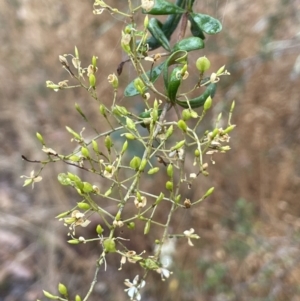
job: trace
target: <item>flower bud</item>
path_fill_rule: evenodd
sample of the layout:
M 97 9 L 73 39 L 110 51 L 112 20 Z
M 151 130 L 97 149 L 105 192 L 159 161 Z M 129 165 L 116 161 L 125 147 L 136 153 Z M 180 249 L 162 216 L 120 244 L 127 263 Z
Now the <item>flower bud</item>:
M 232 113 L 235 107 L 235 101 L 233 101 L 231 105 L 230 113 L 231 112 Z
M 227 127 L 223 132 L 223 134 L 227 134 L 231 132 L 236 126 L 237 125 L 231 125 Z
M 47 297 L 48 299 L 57 300 L 58 300 L 59 297 L 57 296 L 55 296 L 44 290 L 43 291 L 43 292 L 46 298 Z
M 164 198 L 164 194 L 161 192 L 160 194 L 153 205 L 158 205 L 163 199 Z
M 104 231 L 104 230 L 100 224 L 98 224 L 96 228 L 96 230 L 97 234 L 101 235 Z
M 82 111 L 80 107 L 76 102 L 75 104 L 75 108 L 80 115 L 82 116 L 85 121 L 87 121 L 87 119 L 83 112 Z
M 81 153 L 85 158 L 89 158 L 90 157 L 89 150 L 85 147 L 81 147 Z
M 199 149 L 196 149 L 194 152 L 195 157 L 198 157 L 196 158 L 200 157 L 200 153 Z
M 89 210 L 90 209 L 90 205 L 88 203 L 80 202 L 78 203 L 77 204 L 78 208 L 82 210 Z
M 132 119 L 131 119 L 128 117 L 126 117 L 126 124 L 127 128 L 131 130 L 135 130 L 136 128 L 135 124 Z
M 70 244 L 80 244 L 81 242 L 77 239 L 74 239 L 66 241 Z
M 132 160 L 130 162 L 129 166 L 133 169 L 137 170 L 139 167 L 141 163 L 141 159 L 139 157 L 135 156 L 134 156 Z
M 205 111 L 209 110 L 212 104 L 212 100 L 211 96 L 208 96 L 208 97 L 205 102 L 204 105 L 204 111 Z
M 123 145 L 122 147 L 121 154 L 124 154 L 128 147 L 128 141 L 126 140 Z
M 151 220 L 148 220 L 145 225 L 144 230 L 144 235 L 148 234 L 150 230 L 151 222 Z
M 187 130 L 187 126 L 184 120 L 180 119 L 182 120 L 180 120 L 177 122 L 177 126 L 183 131 L 186 132 Z
M 126 133 L 124 134 L 127 139 L 130 140 L 134 140 L 137 138 L 131 133 Z
M 79 58 L 79 53 L 77 48 L 75 45 L 75 52 L 74 50 L 75 54 L 75 56 L 78 60 Z
M 144 28 L 147 28 L 149 23 L 149 18 L 147 14 L 146 17 L 144 19 Z
M 147 160 L 145 159 L 143 159 L 140 164 L 139 171 L 144 171 L 145 168 L 147 164 Z
M 81 161 L 82 158 L 76 155 L 71 155 L 73 156 L 68 157 L 68 161 L 69 160 L 73 162 L 77 162 Z
M 221 75 L 224 71 L 225 69 L 225 65 L 224 65 L 220 68 L 219 69 L 216 74 L 217 76 Z
M 95 89 L 96 79 L 95 75 L 94 74 L 90 74 L 89 76 L 89 80 L 90 86 L 94 89 Z
M 168 189 L 170 191 L 174 190 L 173 189 L 173 183 L 174 182 L 168 181 L 166 183 L 166 189 Z
M 75 301 L 82 301 L 81 297 L 78 295 L 75 296 Z
M 109 135 L 108 134 L 105 138 L 104 143 L 105 141 L 105 145 L 108 151 L 110 152 L 111 148 L 113 145 L 112 141 Z
M 93 150 L 97 153 L 99 153 L 99 150 L 97 142 L 94 140 L 92 140 L 92 144 Z
M 185 121 L 189 120 L 191 117 L 191 113 L 189 109 L 184 109 L 182 112 L 182 119 Z
M 92 58 L 92 64 L 95 69 L 96 67 L 98 57 L 94 56 Z
M 136 90 L 142 95 L 145 93 L 146 89 L 146 87 L 143 82 L 141 78 L 136 78 L 133 83 Z
M 127 225 L 128 229 L 132 229 L 130 230 L 135 229 L 135 223 L 134 222 L 131 222 L 127 223 Z
M 159 171 L 159 167 L 154 167 L 156 168 L 151 168 L 148 172 L 149 176 L 150 175 L 157 173 Z
M 101 104 L 99 108 L 99 110 L 102 116 L 106 117 L 106 111 L 105 106 Z
M 173 150 L 177 150 L 184 146 L 185 142 L 185 140 L 181 140 L 183 141 L 178 142 L 176 145 L 171 148 L 171 152 Z
M 212 194 L 214 190 L 214 187 L 210 187 L 212 188 L 208 189 L 204 196 L 204 198 L 205 198 Z
M 173 131 L 173 125 L 171 125 L 167 130 L 165 135 L 166 139 L 170 137 L 172 135 Z
M 59 293 L 63 295 L 64 296 L 66 296 L 68 293 L 67 289 L 65 285 L 61 283 L 59 283 L 58 288 Z
M 104 193 L 104 197 L 105 195 L 106 197 L 110 195 L 112 193 L 112 189 L 110 188 Z
M 176 204 L 178 204 L 180 202 L 181 196 L 182 195 L 177 195 L 175 199 Z
M 36 135 L 37 139 L 41 142 L 42 145 L 45 145 L 43 137 L 40 133 L 37 132 Z
M 173 176 L 173 165 L 171 164 L 169 164 L 167 168 L 167 175 L 172 178 Z
M 199 73 L 204 73 L 206 71 L 210 68 L 210 61 L 204 56 L 199 58 L 198 58 L 196 62 L 196 68 L 201 72 Z

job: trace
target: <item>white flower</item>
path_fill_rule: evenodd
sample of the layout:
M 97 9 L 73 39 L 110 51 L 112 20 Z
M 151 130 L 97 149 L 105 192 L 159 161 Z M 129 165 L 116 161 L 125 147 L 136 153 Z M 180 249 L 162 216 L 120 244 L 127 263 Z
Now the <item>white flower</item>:
M 187 230 L 182 233 L 188 238 L 188 243 L 190 246 L 194 246 L 194 245 L 191 240 L 192 239 L 199 239 L 200 237 L 196 234 L 194 234 L 195 230 L 192 228 L 189 230 Z
M 32 170 L 30 174 L 30 176 L 27 176 L 23 175 L 19 177 L 22 178 L 26 178 L 26 180 L 24 182 L 23 187 L 28 185 L 32 184 L 32 190 L 34 187 L 34 183 L 39 182 L 43 179 L 42 178 L 41 176 L 37 176 L 34 174 L 34 170 Z
M 140 200 L 136 197 L 135 196 L 134 203 L 137 209 L 139 209 L 145 207 L 147 203 L 147 198 L 144 196 L 142 196 L 141 195 Z
M 160 274 L 161 274 L 162 281 L 165 281 L 166 278 L 170 278 L 169 277 L 172 273 L 172 272 L 165 268 L 161 267 L 157 269 L 156 268 L 156 272 Z
M 131 300 L 141 300 L 141 296 L 139 292 L 139 290 L 143 287 L 144 287 L 146 282 L 143 280 L 142 279 L 139 283 L 139 275 L 137 275 L 133 280 L 132 284 L 129 280 L 130 279 L 125 279 L 125 280 L 124 284 L 130 288 L 123 290 L 126 291 Z

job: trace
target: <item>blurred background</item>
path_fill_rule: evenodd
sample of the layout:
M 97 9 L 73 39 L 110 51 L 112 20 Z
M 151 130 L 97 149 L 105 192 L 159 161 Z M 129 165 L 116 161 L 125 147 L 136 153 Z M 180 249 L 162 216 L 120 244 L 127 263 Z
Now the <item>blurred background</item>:
M 224 65 L 232 75 L 222 80 L 214 100 L 215 106 L 208 118 L 213 121 L 221 110 L 226 115 L 233 99 L 237 101 L 232 123 L 237 125 L 230 142 L 232 150 L 226 154 L 219 154 L 214 157 L 216 164 L 210 167 L 210 177 L 196 184 L 188 196 L 197 200 L 211 185 L 216 188 L 212 196 L 195 209 L 178 213 L 174 223 L 175 233 L 193 227 L 201 237 L 194 248 L 188 247 L 185 241 L 179 241 L 173 254 L 173 275 L 168 281 L 162 282 L 159 275 L 150 275 L 142 300 L 251 301 L 300 301 L 300 295 L 300 27 L 300 0 L 276 0 L 251 1 L 243 0 L 196 1 L 195 10 L 217 18 L 223 23 L 223 32 L 206 40 L 206 48 L 192 53 L 190 61 L 205 54 L 211 61 L 213 71 Z M 66 171 L 67 167 L 60 163 L 49 165 L 43 173 L 43 182 L 37 183 L 33 191 L 29 186 L 23 189 L 21 175 L 28 175 L 39 167 L 21 160 L 21 154 L 35 161 L 45 157 L 35 136 L 37 131 L 43 134 L 48 146 L 62 153 L 69 153 L 74 147 L 65 128 L 66 124 L 79 132 L 85 125 L 87 136 L 90 130 L 74 109 L 74 102 L 78 103 L 98 130 L 104 130 L 105 126 L 98 112 L 98 105 L 82 90 L 69 90 L 56 93 L 46 88 L 45 81 L 50 80 L 56 83 L 65 79 L 71 79 L 58 62 L 58 55 L 73 53 L 75 44 L 80 53 L 83 66 L 88 66 L 93 55 L 98 56 L 98 94 L 103 102 L 109 104 L 112 98 L 111 89 L 107 83 L 107 75 L 114 72 L 123 58 L 120 42 L 120 31 L 126 25 L 123 19 L 105 12 L 99 16 L 93 15 L 93 1 L 23 0 L 2 0 L 0 4 L 0 75 L 1 112 L 0 117 L 0 242 L 0 301 L 44 299 L 42 289 L 56 293 L 58 281 L 64 283 L 75 294 L 84 295 L 93 277 L 95 262 L 101 251 L 99 244 L 72 247 L 66 243 L 67 229 L 53 217 L 80 201 L 70 188 L 62 187 L 57 180 L 57 173 Z M 122 271 L 117 271 L 120 259 L 116 257 L 108 262 L 107 272 L 101 271 L 92 300 L 127 300 L 123 283 L 125 278 L 133 279 L 139 269 L 133 265 L 125 265 Z M 140 250 L 152 248 L 142 235 L 136 234 L 131 241 L 132 246 Z M 134 70 L 125 65 L 120 81 L 123 88 L 134 76 Z M 128 1 L 107 1 L 121 9 L 127 7 Z M 133 101 L 124 99 L 120 92 L 118 99 L 121 105 L 129 105 Z M 159 187 L 160 178 L 148 185 Z

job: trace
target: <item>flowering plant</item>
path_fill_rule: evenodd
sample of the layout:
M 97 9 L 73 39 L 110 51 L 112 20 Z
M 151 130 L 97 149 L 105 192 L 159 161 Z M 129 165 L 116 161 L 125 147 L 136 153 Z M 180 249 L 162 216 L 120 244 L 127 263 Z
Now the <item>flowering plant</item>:
M 204 48 L 205 36 L 221 32 L 222 26 L 218 20 L 210 16 L 194 12 L 193 8 L 195 0 L 177 0 L 175 4 L 164 0 L 142 0 L 140 5 L 136 7 L 128 0 L 129 12 L 124 12 L 110 6 L 104 1 L 96 0 L 94 4 L 94 14 L 99 15 L 106 11 L 119 15 L 127 20 L 129 24 L 121 31 L 121 46 L 128 58 L 120 63 L 117 69 L 117 74 L 109 74 L 107 78 L 112 90 L 112 100 L 108 106 L 100 100 L 97 89 L 98 56 L 93 56 L 88 66 L 82 67 L 79 50 L 75 47 L 74 54 L 59 55 L 59 61 L 70 78 L 56 84 L 50 80 L 46 82 L 47 87 L 56 92 L 69 89 L 82 88 L 96 101 L 99 107 L 99 118 L 105 120 L 110 129 L 100 134 L 95 128 L 95 136 L 89 140 L 84 134 L 84 128 L 79 132 L 67 126 L 66 128 L 76 146 L 75 150 L 68 154 L 60 154 L 48 146 L 41 134 L 37 132 L 37 138 L 41 142 L 43 151 L 47 156 L 46 160 L 31 160 L 23 156 L 24 160 L 41 164 L 36 177 L 34 171 L 26 178 L 24 186 L 42 181 L 41 172 L 46 165 L 59 161 L 93 175 L 95 180 L 91 183 L 79 177 L 76 172 L 59 173 L 58 182 L 75 190 L 80 200 L 70 210 L 61 213 L 56 217 L 69 228 L 69 244 L 84 244 L 97 240 L 102 248 L 96 265 L 95 280 L 101 267 L 106 269 L 106 262 L 113 253 L 120 256 L 121 267 L 127 262 L 140 265 L 141 271 L 132 281 L 125 279 L 126 291 L 131 300 L 141 300 L 141 290 L 145 287 L 147 275 L 152 271 L 159 273 L 163 281 L 170 277 L 172 251 L 166 251 L 166 246 L 172 244 L 171 237 L 186 238 L 189 246 L 194 246 L 193 241 L 200 238 L 194 229 L 186 230 L 182 229 L 181 233 L 172 233 L 170 226 L 174 213 L 178 210 L 193 208 L 213 193 L 214 187 L 210 188 L 194 201 L 183 197 L 186 189 L 191 189 L 195 180 L 208 175 L 209 165 L 206 158 L 209 154 L 213 164 L 213 155 L 218 152 L 224 153 L 229 150 L 229 135 L 236 125 L 231 125 L 231 117 L 234 107 L 233 101 L 225 128 L 221 127 L 222 115 L 218 116 L 214 128 L 203 130 L 200 125 L 206 114 L 211 108 L 218 83 L 223 76 L 229 75 L 224 66 L 208 74 L 211 64 L 208 58 L 204 56 L 198 58 L 195 65 L 197 69 L 197 77 L 193 79 L 195 83 L 186 93 L 182 91 L 182 83 L 189 77 L 189 69 L 191 64 L 188 60 L 190 52 Z M 138 255 L 135 250 L 128 249 L 122 241 L 131 237 L 116 237 L 116 230 L 126 226 L 133 230 L 137 225 L 145 236 L 159 228 L 158 237 L 152 242 L 155 246 L 153 254 L 142 253 Z M 136 114 L 134 109 L 118 105 L 119 80 L 122 76 L 123 66 L 130 63 L 136 71 L 136 77 L 124 90 L 124 97 L 137 96 L 146 109 Z M 95 238 L 88 238 L 76 234 L 76 227 L 91 227 L 90 219 L 92 215 L 97 215 L 98 224 L 95 229 Z M 164 178 L 164 189 L 158 193 L 148 191 L 145 183 L 158 177 Z M 60 297 L 44 290 L 44 294 L 48 299 L 68 300 L 70 294 L 65 285 L 60 283 L 58 287 Z M 168 204 L 168 211 L 164 222 L 158 221 L 155 216 L 163 204 Z M 84 297 L 76 295 L 75 301 L 88 300 L 94 289 L 95 281 L 92 282 Z M 185 164 L 189 156 L 194 157 L 193 172 L 187 175 Z M 133 153 L 129 150 L 132 142 L 138 142 L 142 155 L 137 151 Z M 170 38 L 180 24 L 177 42 L 171 45 Z M 145 15 L 143 25 L 136 23 L 136 16 L 139 12 Z M 165 23 L 153 17 L 149 19 L 149 15 L 167 15 Z M 88 119 L 79 105 L 75 103 L 75 108 L 84 120 Z M 155 83 L 162 76 L 163 88 Z M 164 52 L 150 53 L 160 47 L 164 48 Z M 191 36 L 185 37 L 188 23 Z M 115 210 L 106 210 L 111 205 L 115 206 Z M 197 96 L 190 96 L 199 91 Z

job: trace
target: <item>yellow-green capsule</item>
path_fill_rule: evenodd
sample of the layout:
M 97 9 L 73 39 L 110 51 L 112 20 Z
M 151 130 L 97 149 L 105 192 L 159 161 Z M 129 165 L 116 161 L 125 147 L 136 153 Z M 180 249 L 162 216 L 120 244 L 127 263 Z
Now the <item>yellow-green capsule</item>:
M 144 230 L 144 235 L 148 234 L 150 230 L 151 224 L 151 220 L 148 220 L 145 225 Z
M 169 181 L 167 181 L 166 184 L 166 188 L 170 191 L 174 190 L 173 189 L 173 182 Z
M 145 168 L 147 164 L 147 160 L 145 159 L 143 159 L 140 164 L 139 171 L 144 171 Z
M 59 293 L 65 296 L 68 294 L 67 288 L 64 284 L 60 283 L 58 285 L 58 289 Z
M 214 187 L 210 187 L 212 188 L 208 189 L 204 196 L 205 198 L 212 194 L 214 190 Z
M 121 154 L 124 154 L 128 147 L 128 141 L 126 140 L 123 145 L 122 147 Z
M 184 120 L 180 119 L 182 120 L 180 120 L 177 122 L 177 126 L 183 131 L 186 132 L 187 130 L 187 125 Z
M 141 159 L 139 157 L 135 156 L 134 156 L 132 160 L 130 162 L 129 166 L 134 169 L 137 170 L 139 167 L 141 163 Z
M 37 139 L 41 142 L 42 145 L 45 145 L 43 137 L 40 133 L 37 132 L 36 135 Z
M 98 224 L 96 228 L 96 230 L 97 234 L 101 235 L 104 231 L 104 230 L 100 224 Z
M 203 73 L 209 69 L 211 64 L 209 60 L 210 59 L 208 59 L 204 56 L 199 58 L 198 58 L 196 62 L 196 66 L 198 70 L 202 73 Z
M 103 245 L 105 252 L 110 253 L 116 252 L 116 244 L 114 240 L 114 239 L 109 238 L 103 241 Z
M 212 104 L 212 100 L 211 96 L 208 96 L 208 97 L 205 102 L 204 105 L 204 111 L 205 111 L 209 110 Z
M 176 145 L 171 148 L 171 152 L 173 150 L 177 150 L 184 146 L 185 142 L 185 140 L 181 140 L 183 141 L 178 142 Z
M 88 203 L 80 202 L 78 203 L 77 204 L 78 208 L 82 210 L 89 210 L 90 209 L 90 205 Z
M 81 150 L 82 155 L 86 158 L 89 158 L 90 156 L 89 151 L 86 147 L 82 147 Z
M 78 295 L 75 296 L 75 301 L 82 301 L 81 297 Z
M 94 74 L 90 74 L 89 77 L 89 82 L 91 87 L 94 88 L 95 88 L 96 80 L 96 78 Z
M 163 199 L 164 198 L 164 194 L 162 193 L 160 193 L 160 194 L 156 200 L 154 204 L 154 205 L 158 205 Z
M 43 289 L 44 296 L 50 299 L 54 300 L 58 300 L 60 298 L 57 296 L 53 295 L 50 293 L 44 290 Z
M 150 175 L 157 173 L 159 171 L 159 167 L 153 167 L 155 168 L 151 168 L 148 172 L 149 176 Z
M 172 178 L 173 176 L 173 165 L 171 164 L 169 164 L 167 168 L 167 175 Z
M 104 142 L 106 147 L 109 152 L 110 152 L 111 148 L 113 145 L 112 141 L 109 135 L 108 134 L 105 138 Z

